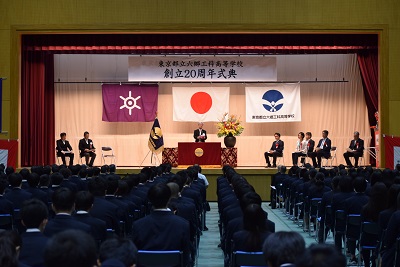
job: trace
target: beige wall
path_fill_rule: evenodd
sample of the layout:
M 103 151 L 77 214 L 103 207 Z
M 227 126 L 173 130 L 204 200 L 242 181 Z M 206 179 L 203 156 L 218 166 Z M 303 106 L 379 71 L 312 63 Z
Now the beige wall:
M 67 31 L 100 32 L 135 32 L 139 31 L 146 32 L 168 31 L 189 32 L 324 32 L 376 32 L 380 34 L 380 87 L 381 131 L 386 134 L 400 135 L 400 126 L 397 117 L 400 112 L 400 74 L 400 19 L 398 15 L 400 8 L 400 1 L 390 0 L 342 0 L 332 1 L 308 0 L 286 1 L 212 0 L 199 1 L 191 0 L 134 0 L 107 1 L 103 0 L 70 0 L 66 1 L 54 0 L 40 0 L 36 1 L 26 0 L 0 0 L 0 76 L 9 78 L 3 82 L 3 129 L 10 132 L 1 138 L 18 138 L 18 112 L 19 70 L 19 37 L 22 32 L 63 32 Z

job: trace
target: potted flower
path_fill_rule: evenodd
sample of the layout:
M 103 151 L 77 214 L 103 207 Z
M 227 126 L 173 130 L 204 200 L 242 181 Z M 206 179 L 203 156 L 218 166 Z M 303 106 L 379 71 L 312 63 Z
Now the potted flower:
M 224 141 L 225 146 L 228 147 L 234 147 L 236 143 L 236 137 L 234 136 L 238 136 L 243 132 L 244 128 L 241 124 L 241 122 L 239 118 L 235 115 L 228 115 L 228 113 L 225 113 L 221 120 L 216 124 L 217 130 L 217 136 L 220 137 L 225 136 Z

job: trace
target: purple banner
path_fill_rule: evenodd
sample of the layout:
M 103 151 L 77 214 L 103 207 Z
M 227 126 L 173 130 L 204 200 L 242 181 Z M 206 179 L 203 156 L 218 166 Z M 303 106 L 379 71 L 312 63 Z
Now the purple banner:
M 105 84 L 102 87 L 103 109 L 102 120 L 110 122 L 145 122 L 154 121 L 156 114 L 158 103 L 158 85 L 129 85 Z

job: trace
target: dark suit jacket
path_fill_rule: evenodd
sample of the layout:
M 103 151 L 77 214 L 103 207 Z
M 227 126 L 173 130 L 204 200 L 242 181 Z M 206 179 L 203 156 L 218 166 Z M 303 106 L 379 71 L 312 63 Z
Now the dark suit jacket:
M 245 230 L 241 230 L 236 232 L 235 232 L 232 239 L 234 247 L 232 248 L 235 252 L 236 251 L 257 252 L 262 251 L 263 244 L 266 239 L 271 233 L 272 232 L 265 231 L 267 232 L 260 233 L 260 243 L 259 243 L 257 248 L 251 248 L 247 246 L 247 241 L 251 236 L 252 235 L 249 231 Z
M 84 138 L 79 141 L 79 146 L 80 154 L 82 157 L 85 152 L 83 151 L 86 149 L 95 149 L 95 148 L 91 139 L 88 139 L 88 145 L 86 142 Z
M 22 189 L 16 188 L 14 188 L 4 195 L 4 198 L 8 200 L 13 203 L 14 209 L 20 209 L 24 201 L 30 199 L 32 196 L 32 194 Z
M 7 199 L 2 196 L 0 196 L 0 214 L 10 214 L 12 215 L 14 210 L 13 203 Z
M 200 132 L 199 129 L 195 129 L 197 130 L 194 130 L 194 134 L 193 136 L 195 140 L 195 142 L 205 142 L 206 138 L 207 140 L 207 135 L 206 130 L 202 129 L 202 134 L 204 134 L 205 138 L 203 139 L 197 139 L 198 136 L 200 136 Z
M 273 150 L 279 153 L 282 153 L 284 149 L 284 142 L 281 140 L 277 140 L 279 141 L 274 141 L 271 146 L 270 150 Z
M 92 216 L 88 213 L 84 214 L 74 214 L 73 217 L 78 221 L 91 226 L 92 230 L 92 235 L 96 241 L 103 241 L 106 239 L 107 231 L 107 227 L 106 222 L 96 218 Z
M 95 197 L 93 206 L 91 210 L 89 212 L 92 216 L 101 220 L 105 221 L 108 229 L 113 229 L 117 233 L 119 233 L 119 222 L 117 214 L 118 206 L 110 202 L 103 197 Z
M 56 141 L 56 145 L 57 153 L 58 157 L 61 153 L 61 151 L 71 151 L 72 149 L 71 145 L 70 145 L 69 141 L 65 140 L 65 145 L 61 139 L 60 139 Z
M 44 233 L 45 236 L 50 237 L 56 234 L 65 230 L 70 229 L 80 230 L 87 233 L 91 234 L 91 226 L 88 225 L 78 221 L 73 218 L 72 216 L 68 215 L 56 215 L 53 219 L 48 222 L 45 228 Z
M 363 153 L 364 149 L 364 142 L 363 140 L 359 138 L 358 140 L 352 140 L 350 143 L 349 147 L 351 150 L 355 150 L 356 152 Z
M 311 139 L 310 138 L 307 144 L 307 153 L 313 152 L 314 150 L 315 145 L 315 141 Z
M 21 235 L 23 245 L 21 248 L 19 256 L 19 261 L 25 264 L 33 267 L 40 266 L 44 266 L 44 250 L 47 243 L 48 239 L 43 233 L 39 232 L 26 232 Z
M 47 206 L 49 201 L 48 202 L 48 197 L 47 193 L 43 191 L 38 188 L 34 188 L 30 187 L 31 188 L 26 189 L 26 191 L 32 194 L 32 198 L 36 198 L 40 200 Z
M 178 250 L 183 251 L 184 261 L 186 266 L 188 262 L 191 249 L 190 238 L 190 232 L 189 223 L 184 219 L 168 211 L 153 211 L 151 214 L 134 222 L 132 231 L 133 241 L 139 250 L 159 250 L 163 251 L 168 250 Z
M 331 144 L 331 140 L 328 138 L 327 137 L 323 146 L 322 153 L 323 153 L 325 157 L 329 157 L 330 156 Z M 324 139 L 320 139 L 316 148 L 319 148 L 321 145 Z

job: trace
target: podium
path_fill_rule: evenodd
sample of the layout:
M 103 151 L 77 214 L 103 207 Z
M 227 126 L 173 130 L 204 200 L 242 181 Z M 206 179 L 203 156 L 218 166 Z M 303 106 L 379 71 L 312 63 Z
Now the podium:
M 179 165 L 192 165 L 196 164 L 203 165 L 216 165 L 221 166 L 221 142 L 197 142 L 199 143 L 191 142 L 178 142 L 178 159 Z

